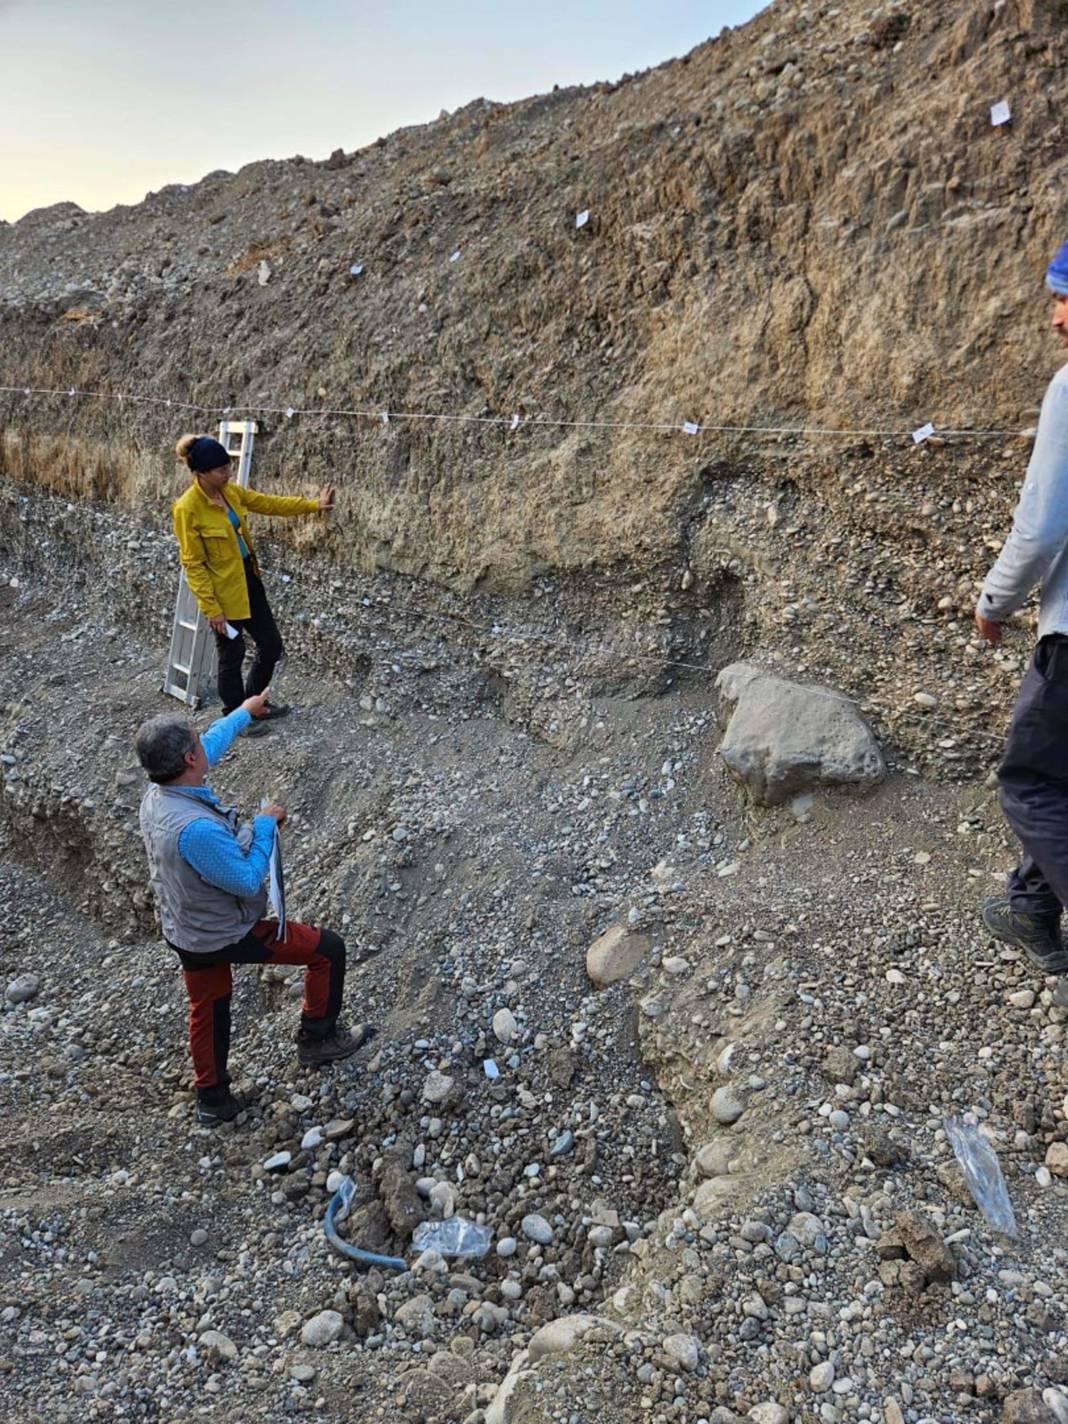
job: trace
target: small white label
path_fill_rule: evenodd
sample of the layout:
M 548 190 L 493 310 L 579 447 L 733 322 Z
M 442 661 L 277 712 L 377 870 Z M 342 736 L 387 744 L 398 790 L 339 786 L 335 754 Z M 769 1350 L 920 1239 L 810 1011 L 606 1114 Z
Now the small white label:
M 229 622 L 226 621 L 224 629 L 226 635 L 228 639 L 232 640 L 238 637 L 238 630 L 232 626 Z
M 913 441 L 917 444 L 922 443 L 934 434 L 934 427 L 932 423 L 927 423 L 912 432 Z
M 281 582 L 288 583 L 292 581 L 291 576 L 285 573 L 281 573 L 280 578 Z
M 990 107 L 990 121 L 992 126 L 1000 126 L 1008 123 L 1011 119 L 1011 111 L 1008 101 L 1002 99 Z
M 694 435 L 698 434 L 700 428 L 698 423 L 690 421 L 684 421 L 681 428 L 685 434 Z
M 460 249 L 456 249 L 450 256 L 449 261 L 453 263 L 459 260 L 461 254 Z
M 361 275 L 364 269 L 363 264 L 361 263 L 355 263 L 350 266 L 349 273 L 355 277 Z
M 292 419 L 295 413 L 295 409 L 291 406 L 287 406 L 285 413 L 287 419 Z
M 575 228 L 579 229 L 583 227 L 588 223 L 590 214 L 588 209 L 578 212 L 575 218 Z
M 520 423 L 520 417 L 518 412 L 511 417 L 510 429 L 514 431 L 517 429 Z
M 380 413 L 380 419 L 383 425 L 388 425 L 390 421 L 389 411 L 384 411 Z

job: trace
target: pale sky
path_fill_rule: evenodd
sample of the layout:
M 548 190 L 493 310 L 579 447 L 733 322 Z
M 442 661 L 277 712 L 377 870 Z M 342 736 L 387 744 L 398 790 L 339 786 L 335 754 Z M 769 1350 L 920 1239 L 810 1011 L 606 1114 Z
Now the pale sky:
M 11 221 L 33 208 L 71 200 L 92 211 L 140 201 L 147 192 L 264 158 L 325 157 L 338 146 L 350 152 L 399 127 L 429 121 L 478 97 L 506 102 L 560 86 L 614 79 L 682 54 L 728 25 L 740 24 L 764 7 L 755 0 L 697 4 L 695 0 L 547 0 L 520 6 L 501 0 L 379 0 L 4 0 L 0 0 L 0 217 Z

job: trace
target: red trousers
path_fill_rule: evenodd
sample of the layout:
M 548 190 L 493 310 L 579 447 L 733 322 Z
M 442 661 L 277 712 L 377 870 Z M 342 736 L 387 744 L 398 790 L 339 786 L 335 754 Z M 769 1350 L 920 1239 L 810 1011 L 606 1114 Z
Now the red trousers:
M 345 945 L 332 931 L 289 921 L 285 938 L 276 941 L 277 921 L 262 920 L 239 942 L 207 955 L 178 950 L 189 1000 L 189 1040 L 198 1096 L 224 1095 L 230 1081 L 227 1069 L 230 1040 L 230 1013 L 233 963 L 306 965 L 301 1030 L 316 1036 L 326 1036 L 335 1026 L 341 1006 L 345 973 Z

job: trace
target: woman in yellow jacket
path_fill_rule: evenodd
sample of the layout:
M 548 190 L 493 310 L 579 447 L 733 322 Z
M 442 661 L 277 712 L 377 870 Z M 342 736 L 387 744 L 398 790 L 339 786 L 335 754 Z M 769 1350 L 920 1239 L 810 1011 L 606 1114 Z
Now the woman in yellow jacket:
M 277 661 L 283 656 L 283 644 L 266 596 L 246 522 L 248 511 L 285 517 L 327 512 L 333 506 L 334 486 L 324 486 L 317 498 L 273 496 L 246 489 L 230 480 L 231 458 L 222 444 L 205 435 L 184 435 L 175 450 L 193 476 L 189 489 L 172 505 L 172 517 L 186 579 L 217 641 L 218 689 L 225 714 L 268 687 Z M 246 680 L 242 683 L 242 667 L 246 650 L 245 633 L 257 647 Z M 282 717 L 290 709 L 267 702 L 264 718 Z M 226 632 L 228 623 L 237 633 L 232 637 Z

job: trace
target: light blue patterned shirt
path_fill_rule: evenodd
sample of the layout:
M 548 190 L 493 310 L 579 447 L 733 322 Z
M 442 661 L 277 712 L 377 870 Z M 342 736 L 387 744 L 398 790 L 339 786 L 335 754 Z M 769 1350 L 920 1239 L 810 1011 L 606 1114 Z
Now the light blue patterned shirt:
M 188 824 L 179 835 L 178 849 L 181 856 L 196 872 L 213 885 L 240 898 L 251 898 L 260 888 L 266 876 L 277 825 L 273 817 L 258 815 L 253 820 L 253 837 L 247 851 L 243 850 L 234 835 L 215 817 L 204 816 Z M 202 735 L 201 742 L 210 767 L 216 765 L 229 749 L 234 739 L 253 720 L 248 712 L 240 707 L 213 723 Z M 214 806 L 221 804 L 208 786 L 171 788 Z

